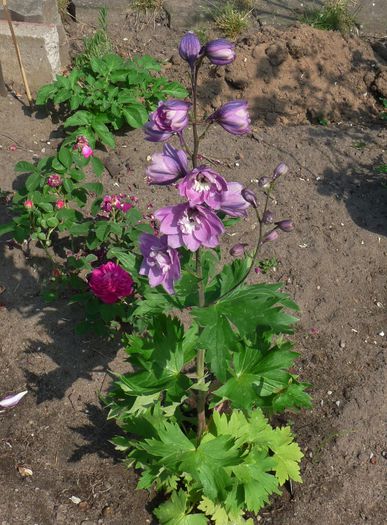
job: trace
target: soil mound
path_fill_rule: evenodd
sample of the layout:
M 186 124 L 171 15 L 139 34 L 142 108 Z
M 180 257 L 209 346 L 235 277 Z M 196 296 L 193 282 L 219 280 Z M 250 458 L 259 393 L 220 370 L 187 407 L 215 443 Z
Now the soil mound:
M 244 98 L 249 101 L 253 119 L 270 124 L 301 124 L 309 122 L 316 123 L 325 119 L 331 122 L 369 120 L 372 115 L 378 115 L 381 110 L 381 97 L 387 97 L 387 62 L 365 41 L 355 36 L 344 37 L 338 32 L 316 30 L 308 26 L 298 24 L 286 29 L 269 27 L 263 28 L 260 32 L 246 36 L 237 43 L 237 60 L 227 68 L 219 68 L 213 72 L 213 79 L 202 88 L 210 106 L 216 107 L 226 99 L 236 98 Z M 223 76 L 226 82 L 220 82 Z

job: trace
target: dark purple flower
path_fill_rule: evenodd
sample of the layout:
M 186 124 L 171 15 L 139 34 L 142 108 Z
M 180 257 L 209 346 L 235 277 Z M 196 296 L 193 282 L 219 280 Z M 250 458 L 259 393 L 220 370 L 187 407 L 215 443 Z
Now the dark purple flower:
M 231 63 L 235 60 L 236 56 L 234 49 L 235 45 L 226 39 L 217 39 L 211 41 L 206 44 L 205 49 L 205 54 L 209 59 L 212 64 L 219 65 L 223 66 Z
M 176 150 L 173 146 L 166 144 L 163 149 L 163 153 L 156 153 L 152 155 L 152 163 L 148 168 L 146 172 L 148 177 L 148 179 L 151 184 L 164 185 L 170 184 L 183 177 L 187 174 L 188 164 L 186 153 L 182 150 Z
M 168 244 L 173 248 L 177 248 L 183 246 L 194 252 L 201 246 L 212 248 L 216 247 L 219 243 L 219 237 L 224 231 L 224 227 L 222 223 L 215 213 L 201 205 L 191 206 L 187 203 L 162 208 L 155 212 L 155 216 L 160 222 L 160 231 L 168 236 Z
M 47 184 L 51 187 L 55 188 L 60 186 L 61 184 L 62 186 L 62 180 L 60 176 L 61 175 L 55 174 L 48 176 Z
M 144 258 L 139 273 L 148 276 L 150 286 L 155 287 L 161 284 L 169 294 L 174 294 L 174 282 L 180 278 L 180 262 L 177 250 L 168 246 L 168 237 L 165 235 L 158 237 L 145 233 L 140 236 L 140 249 Z
M 235 100 L 225 104 L 208 117 L 208 120 L 217 122 L 228 132 L 235 135 L 242 135 L 251 132 L 250 123 L 250 119 L 248 111 L 248 102 L 241 100 Z
M 289 169 L 287 165 L 283 162 L 281 162 L 275 169 L 272 178 L 272 180 L 275 180 L 282 175 L 286 175 Z
M 231 256 L 235 257 L 239 257 L 244 255 L 245 251 L 245 247 L 249 245 L 245 243 L 237 243 L 231 248 L 229 252 Z
M 292 220 L 288 219 L 287 220 L 283 220 L 275 223 L 279 229 L 285 232 L 290 232 L 294 230 L 294 224 Z
M 223 193 L 227 191 L 227 183 L 223 177 L 220 174 L 208 167 L 204 165 L 194 169 L 179 183 L 178 187 L 181 195 L 189 201 L 190 205 L 205 204 L 214 209 L 219 209 L 221 204 Z
M 246 188 L 244 188 L 241 193 L 241 194 L 245 201 L 252 205 L 256 209 L 258 205 L 256 196 L 254 192 L 253 191 Z
M 267 242 L 277 240 L 279 236 L 278 231 L 275 229 L 269 232 L 269 233 L 265 235 L 262 242 Z
M 94 295 L 107 304 L 113 304 L 122 298 L 133 294 L 133 280 L 129 274 L 123 268 L 111 261 L 93 270 L 89 277 L 89 286 Z
M 168 140 L 174 133 L 180 132 L 189 124 L 188 114 L 191 104 L 180 100 L 171 100 L 164 102 L 160 102 L 157 109 L 149 115 L 149 121 L 144 128 L 147 136 L 146 139 L 152 142 L 156 142 Z
M 274 217 L 273 218 L 273 214 L 270 210 L 266 210 L 263 214 L 262 219 L 263 224 L 267 224 L 266 225 L 273 223 Z
M 183 37 L 180 42 L 179 47 L 179 53 L 182 59 L 188 62 L 192 68 L 200 54 L 201 48 L 200 40 L 195 33 L 191 32 L 187 32 Z
M 247 217 L 247 208 L 249 207 L 249 203 L 243 198 L 241 194 L 243 187 L 240 183 L 236 182 L 227 182 L 227 191 L 222 194 L 222 198 L 220 206 L 220 210 L 229 215 L 233 217 Z

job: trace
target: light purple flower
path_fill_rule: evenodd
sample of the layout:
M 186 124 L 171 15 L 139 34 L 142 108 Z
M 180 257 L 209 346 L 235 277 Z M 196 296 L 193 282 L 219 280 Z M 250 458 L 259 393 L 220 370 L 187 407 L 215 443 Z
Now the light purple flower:
M 222 223 L 215 213 L 201 205 L 191 206 L 187 203 L 162 208 L 155 212 L 155 216 L 160 222 L 160 231 L 168 236 L 168 244 L 173 248 L 177 248 L 183 246 L 194 252 L 201 246 L 212 248 L 216 247 L 219 243 L 219 237 L 224 231 L 224 227 Z
M 188 62 L 192 68 L 200 54 L 201 48 L 200 40 L 195 33 L 191 32 L 187 32 L 183 37 L 180 42 L 179 47 L 179 53 L 182 59 Z
M 179 183 L 178 188 L 181 196 L 185 197 L 189 201 L 190 205 L 205 204 L 214 209 L 219 209 L 221 204 L 223 193 L 227 191 L 227 182 L 220 174 L 208 167 L 204 165 L 194 169 Z
M 235 45 L 226 39 L 215 39 L 207 43 L 205 47 L 205 53 L 208 58 L 212 64 L 219 65 L 223 66 L 231 63 L 235 60 L 236 56 L 234 49 Z
M 61 175 L 55 174 L 48 176 L 47 184 L 51 187 L 56 188 L 62 185 L 62 180 L 60 176 Z
M 282 176 L 286 175 L 289 169 L 287 165 L 283 162 L 281 162 L 275 169 L 272 178 L 272 180 L 275 180 L 282 175 Z
M 285 232 L 290 232 L 294 230 L 294 224 L 292 220 L 290 219 L 285 219 L 287 220 L 282 220 L 278 222 L 275 223 L 279 229 Z
M 220 207 L 220 210 L 229 215 L 233 217 L 247 217 L 247 208 L 249 207 L 249 203 L 243 198 L 241 193 L 243 189 L 242 183 L 234 182 L 227 182 L 227 188 L 228 188 L 226 192 L 222 194 L 222 199 Z
M 164 185 L 170 184 L 187 174 L 188 164 L 186 153 L 182 150 L 176 150 L 173 146 L 166 144 L 163 149 L 163 153 L 156 153 L 152 155 L 152 163 L 148 168 L 146 172 L 148 177 L 148 179 L 151 184 Z
M 246 243 L 237 243 L 231 248 L 229 252 L 231 256 L 236 257 L 240 257 L 244 255 L 245 251 L 245 248 L 249 245 Z
M 155 287 L 161 284 L 168 294 L 174 294 L 174 282 L 180 278 L 180 262 L 177 250 L 168 246 L 168 237 L 165 235 L 158 237 L 145 233 L 140 236 L 140 249 L 144 258 L 139 271 L 140 275 L 148 275 L 150 287 Z
M 255 193 L 247 188 L 244 188 L 241 193 L 241 194 L 244 199 L 245 200 L 255 208 L 257 208 L 258 205 L 257 200 Z
M 2 399 L 0 401 L 0 408 L 6 409 L 15 407 L 20 401 L 28 392 L 29 391 L 24 391 L 17 394 L 10 394 L 6 396 Z
M 134 292 L 133 286 L 134 282 L 129 273 L 112 261 L 109 262 L 100 266 L 92 271 L 88 279 L 90 288 L 94 295 L 107 304 L 112 304 L 118 301 L 120 299 L 132 295 Z
M 275 228 L 268 233 L 264 237 L 262 242 L 268 242 L 277 240 L 279 236 L 278 232 Z
M 156 111 L 152 112 L 149 116 L 149 122 L 145 125 L 144 129 L 147 136 L 146 140 L 153 142 L 156 142 L 168 140 L 173 134 L 183 131 L 189 122 L 188 115 L 191 105 L 190 103 L 179 100 L 171 100 L 164 102 L 160 102 Z
M 251 122 L 248 111 L 248 102 L 241 100 L 235 100 L 225 104 L 208 117 L 208 121 L 215 121 L 227 131 L 232 134 L 237 135 L 241 135 L 251 132 L 250 124 Z

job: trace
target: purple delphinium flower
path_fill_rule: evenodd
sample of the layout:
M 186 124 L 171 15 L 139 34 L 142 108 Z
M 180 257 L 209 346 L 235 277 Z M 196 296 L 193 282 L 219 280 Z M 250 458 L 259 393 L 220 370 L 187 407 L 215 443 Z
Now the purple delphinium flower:
M 223 66 L 231 63 L 235 60 L 236 56 L 234 49 L 235 45 L 226 39 L 215 39 L 207 43 L 205 47 L 205 54 L 208 58 L 212 64 L 219 65 Z
M 145 125 L 144 129 L 147 136 L 146 140 L 153 142 L 166 141 L 175 133 L 181 132 L 189 124 L 188 114 L 191 104 L 180 100 L 170 100 L 165 102 L 160 102 L 157 109 L 149 115 L 149 122 Z
M 219 237 L 224 231 L 224 227 L 222 223 L 215 213 L 201 205 L 191 206 L 187 203 L 162 208 L 155 212 L 155 216 L 160 222 L 160 231 L 168 236 L 168 242 L 169 246 L 176 248 L 183 246 L 194 252 L 201 246 L 212 248 L 216 247 L 219 243 Z
M 248 102 L 241 100 L 235 100 L 225 104 L 208 117 L 208 121 L 216 121 L 228 132 L 235 135 L 242 135 L 251 132 L 250 123 L 250 119 L 248 111 Z
M 275 169 L 272 178 L 272 180 L 276 180 L 278 177 L 286 175 L 289 169 L 287 165 L 283 162 L 281 162 Z
M 162 153 L 156 153 L 152 155 L 152 163 L 148 168 L 146 172 L 150 184 L 165 185 L 170 184 L 183 177 L 187 174 L 188 167 L 187 154 L 182 150 L 178 150 L 169 144 L 165 144 Z
M 4 397 L 4 398 L 0 399 L 0 409 L 7 409 L 15 407 L 20 401 L 28 392 L 29 391 L 25 391 L 15 394 L 9 394 Z
M 246 243 L 237 243 L 231 248 L 229 252 L 231 256 L 236 257 L 240 257 L 244 255 L 245 251 L 245 248 L 249 245 Z
M 282 220 L 278 222 L 275 223 L 277 227 L 281 230 L 285 232 L 290 232 L 294 230 L 294 224 L 292 220 L 290 219 L 285 219 L 287 220 Z
M 133 294 L 133 288 L 134 282 L 129 273 L 112 261 L 111 261 L 94 269 L 91 273 L 88 280 L 90 288 L 94 295 L 107 304 L 112 304 L 116 302 L 120 299 L 129 296 Z
M 144 258 L 139 271 L 140 275 L 148 275 L 150 287 L 155 287 L 161 284 L 168 294 L 174 294 L 174 282 L 180 278 L 180 262 L 178 252 L 173 248 L 169 247 L 168 242 L 168 237 L 165 235 L 158 237 L 145 233 L 140 236 L 140 249 Z
M 264 243 L 265 242 L 274 241 L 278 239 L 279 235 L 277 230 L 275 228 L 265 235 L 262 242 Z
M 256 196 L 254 192 L 253 191 L 246 188 L 244 188 L 241 193 L 241 194 L 244 199 L 245 200 L 255 208 L 257 208 L 258 205 Z
M 190 205 L 205 204 L 214 209 L 219 209 L 221 204 L 223 193 L 227 191 L 227 182 L 220 174 L 208 167 L 204 165 L 194 169 L 179 183 L 178 188 L 181 196 L 185 197 L 189 201 Z
M 59 187 L 62 183 L 62 180 L 60 176 L 61 175 L 55 174 L 48 176 L 47 184 L 51 187 L 55 188 Z
M 247 208 L 249 207 L 249 203 L 243 198 L 241 193 L 243 189 L 243 187 L 240 183 L 236 182 L 227 182 L 227 191 L 222 194 L 222 198 L 219 209 L 225 213 L 233 217 L 247 217 Z
M 182 59 L 187 61 L 190 65 L 192 69 L 194 65 L 200 54 L 201 46 L 200 41 L 196 34 L 192 32 L 187 32 L 182 38 L 179 45 L 179 53 Z

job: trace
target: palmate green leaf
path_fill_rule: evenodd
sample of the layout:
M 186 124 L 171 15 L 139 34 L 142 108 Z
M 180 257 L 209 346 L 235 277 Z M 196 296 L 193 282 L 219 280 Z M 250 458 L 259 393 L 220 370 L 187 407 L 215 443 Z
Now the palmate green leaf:
M 208 525 L 208 521 L 203 514 L 187 514 L 187 495 L 182 489 L 178 492 L 173 492 L 170 499 L 155 509 L 154 514 L 158 518 L 160 525 Z
M 274 412 L 281 412 L 289 408 L 312 408 L 312 403 L 310 395 L 304 391 L 312 385 L 305 383 L 298 383 L 295 379 L 294 381 L 287 385 L 286 389 L 278 394 L 273 398 L 272 404 Z
M 275 462 L 274 469 L 275 473 L 280 485 L 289 479 L 302 483 L 302 480 L 300 474 L 300 466 L 299 464 L 303 456 L 304 456 L 298 444 L 294 442 L 290 427 L 283 427 L 274 429 L 274 436 L 270 443 L 270 447 L 274 453 L 274 458 Z

